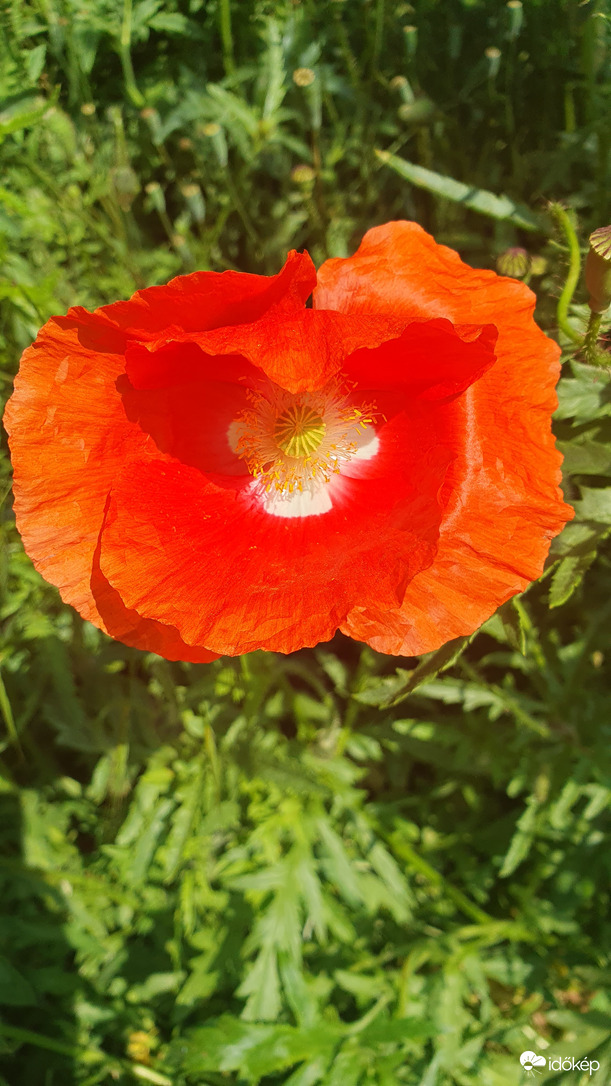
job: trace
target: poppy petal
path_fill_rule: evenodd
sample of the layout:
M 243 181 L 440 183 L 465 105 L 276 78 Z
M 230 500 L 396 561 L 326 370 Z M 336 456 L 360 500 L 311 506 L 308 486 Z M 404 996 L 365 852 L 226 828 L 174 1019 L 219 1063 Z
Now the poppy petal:
M 438 498 L 451 454 L 447 447 L 437 445 L 425 421 L 414 416 L 410 421 L 398 417 L 380 432 L 380 455 L 393 470 L 379 473 L 373 478 L 340 478 L 330 492 L 331 509 L 309 510 L 315 515 L 271 516 L 257 482 L 236 479 L 213 482 L 195 468 L 175 461 L 132 463 L 115 482 L 101 542 L 100 570 L 127 606 L 142 615 L 175 627 L 187 644 L 204 644 L 215 652 L 235 654 L 263 647 L 286 653 L 330 638 L 358 601 L 381 601 L 387 606 L 396 606 L 414 574 L 434 560 L 441 509 Z M 377 568 L 376 578 L 371 577 L 372 562 Z
M 102 321 L 99 330 L 100 350 L 95 352 L 83 347 L 79 337 L 81 323 L 72 315 L 69 321 L 49 321 L 40 332 L 36 344 L 24 351 L 13 395 L 6 408 L 3 421 L 8 432 L 14 468 L 14 507 L 16 520 L 27 551 L 39 572 L 59 589 L 63 600 L 76 608 L 83 617 L 125 642 L 174 659 L 213 660 L 217 654 L 187 646 L 174 629 L 144 620 L 113 598 L 111 626 L 105 620 L 107 590 L 95 575 L 95 556 L 110 485 L 132 454 L 144 455 L 146 434 L 127 419 L 114 383 L 124 368 L 123 355 L 102 348 L 117 346 Z M 96 325 L 89 319 L 84 324 L 89 332 Z
M 316 283 L 316 272 L 309 254 L 291 251 L 282 270 L 272 277 L 232 271 L 216 272 L 205 271 L 177 277 L 165 285 L 149 287 L 134 294 L 130 300 L 113 303 L 100 310 L 105 319 L 121 329 L 131 338 L 141 341 L 158 338 L 161 332 L 170 340 L 172 328 L 180 334 L 203 332 L 213 329 L 255 322 L 271 309 L 278 316 L 301 312 Z
M 563 502 L 559 489 L 561 457 L 555 448 L 549 419 L 556 405 L 555 385 L 559 374 L 559 348 L 531 320 L 536 298 L 524 284 L 466 266 L 454 252 L 438 244 L 415 223 L 397 222 L 369 231 L 357 253 L 349 259 L 328 261 L 319 271 L 314 305 L 354 313 L 399 314 L 412 321 L 442 318 L 452 321 L 459 331 L 463 325 L 494 324 L 498 331 L 497 362 L 462 395 L 466 441 L 461 455 L 452 463 L 445 485 L 448 500 L 440 530 L 439 550 L 434 563 L 414 578 L 399 609 L 356 607 L 342 628 L 345 632 L 385 652 L 411 655 L 429 651 L 451 638 L 472 632 L 502 603 L 541 574 L 551 539 L 573 514 Z
M 342 369 L 345 359 L 360 348 L 374 348 L 400 335 L 405 327 L 405 320 L 392 316 L 361 315 L 347 317 L 340 313 L 303 309 L 300 313 L 285 319 L 273 313 L 267 314 L 255 323 L 219 328 L 213 331 L 197 335 L 197 344 L 209 355 L 242 355 L 263 372 L 270 380 L 293 393 L 321 388 Z

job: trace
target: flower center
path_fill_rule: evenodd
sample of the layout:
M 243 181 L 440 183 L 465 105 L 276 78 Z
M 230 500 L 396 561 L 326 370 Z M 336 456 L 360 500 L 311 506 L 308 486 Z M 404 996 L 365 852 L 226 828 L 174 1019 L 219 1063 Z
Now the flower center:
M 321 444 L 325 437 L 326 427 L 324 420 L 315 410 L 303 403 L 296 402 L 278 417 L 275 424 L 273 436 L 278 448 L 289 456 L 296 457 L 303 457 L 311 455 Z
M 376 410 L 373 405 L 356 406 L 351 400 L 350 391 L 337 378 L 320 390 L 291 393 L 268 380 L 257 389 L 248 391 L 250 406 L 235 419 L 229 430 L 229 441 L 237 455 L 244 460 L 250 473 L 259 480 L 265 491 L 288 497 L 295 492 L 308 492 L 313 495 L 356 454 L 367 439 L 367 431 L 373 426 Z

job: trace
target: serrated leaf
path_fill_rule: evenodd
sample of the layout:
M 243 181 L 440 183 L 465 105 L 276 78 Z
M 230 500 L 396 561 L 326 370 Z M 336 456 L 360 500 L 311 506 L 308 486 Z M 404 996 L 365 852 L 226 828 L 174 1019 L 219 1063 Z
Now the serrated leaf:
M 591 521 L 573 520 L 567 524 L 560 535 L 553 541 L 551 551 L 552 555 L 570 556 L 585 556 L 596 550 L 598 546 L 611 531 L 611 526 L 607 526 Z
M 524 654 L 526 650 L 526 631 L 527 625 L 523 609 L 515 599 L 510 599 L 498 609 L 496 613 L 482 626 L 482 631 Z
M 555 569 L 551 578 L 548 596 L 548 604 L 552 609 L 563 605 L 567 602 L 581 583 L 585 574 L 596 557 L 596 551 L 591 551 L 583 555 L 565 557 L 560 560 Z
M 261 950 L 252 966 L 248 970 L 244 979 L 237 991 L 237 996 L 248 997 L 242 1016 L 245 1021 L 272 1021 L 277 1018 L 281 1007 L 280 990 L 276 947 L 268 942 Z
M 587 475 L 591 474 L 598 475 L 604 475 L 611 474 L 611 447 L 603 442 L 583 440 L 583 441 L 572 441 L 558 442 L 558 448 L 563 453 L 564 459 L 563 467 L 564 471 L 574 475 L 580 474 Z
M 533 795 L 527 802 L 527 806 L 517 822 L 516 831 L 513 836 L 499 873 L 500 878 L 508 878 L 524 860 L 528 856 L 534 840 L 534 833 L 538 818 L 540 808 L 536 799 Z
M 590 521 L 611 526 L 611 487 L 581 487 L 581 499 L 575 503 L 575 510 L 577 518 L 582 521 Z
M 248 1083 L 258 1083 L 263 1076 L 283 1071 L 300 1062 L 313 1060 L 328 1053 L 341 1037 L 343 1030 L 329 1021 L 323 1031 L 317 1026 L 302 1030 L 286 1025 L 270 1025 L 248 1022 L 226 1015 L 204 1027 L 197 1028 L 185 1034 L 175 1045 L 181 1053 L 187 1045 L 188 1053 L 181 1063 L 187 1074 L 199 1074 L 211 1071 L 218 1073 L 238 1072 Z
M 352 695 L 359 703 L 386 708 L 394 707 L 410 695 L 421 685 L 430 681 L 455 663 L 474 635 L 453 639 L 437 650 L 422 657 L 419 664 L 412 670 L 397 667 L 395 676 L 388 676 L 376 679 L 368 686 Z
M 572 378 L 562 376 L 557 389 L 559 403 L 554 417 L 561 420 L 573 418 L 578 424 L 605 416 L 611 415 L 611 379 L 602 369 L 571 361 Z
M 336 884 L 342 895 L 350 904 L 355 905 L 363 901 L 363 896 L 358 876 L 341 839 L 332 827 L 325 821 L 320 819 L 317 824 L 322 844 L 329 857 L 327 865 L 330 879 Z

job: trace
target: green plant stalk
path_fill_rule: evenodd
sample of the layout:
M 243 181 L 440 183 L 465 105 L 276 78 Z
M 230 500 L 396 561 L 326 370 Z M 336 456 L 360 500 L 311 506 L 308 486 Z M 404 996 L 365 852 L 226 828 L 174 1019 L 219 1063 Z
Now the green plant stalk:
M 119 45 L 119 54 L 122 66 L 125 85 L 128 96 L 134 105 L 139 108 L 145 107 L 145 100 L 137 86 L 130 52 L 131 38 L 132 0 L 124 0 L 123 15 Z
M 597 343 L 599 336 L 603 313 L 591 312 L 583 344 L 583 353 L 587 362 L 594 364 L 600 364 L 600 352 L 597 347 Z
M 569 266 L 566 280 L 557 304 L 557 318 L 559 327 L 572 342 L 581 344 L 583 338 L 570 324 L 568 318 L 568 310 L 578 283 L 581 267 L 581 260 L 578 240 L 574 224 L 568 212 L 558 204 L 550 206 L 550 211 L 566 239 L 569 250 Z
M 0 675 L 0 711 L 4 719 L 10 740 L 18 750 L 21 757 L 23 760 L 23 753 L 14 719 L 10 702 L 2 676 Z
M 43 1049 L 67 1056 L 74 1060 L 85 1058 L 89 1062 L 98 1061 L 104 1059 L 104 1054 L 97 1049 L 89 1048 L 84 1049 L 76 1046 L 57 1041 L 54 1039 L 30 1030 L 12 1026 L 5 1023 L 0 1023 L 0 1035 L 4 1036 L 23 1044 L 30 1044 Z
M 220 0 L 219 9 L 220 31 L 221 35 L 223 58 L 226 75 L 228 76 L 234 73 L 235 69 L 234 47 L 231 20 L 231 0 Z
M 375 23 L 371 67 L 371 78 L 374 79 L 378 76 L 378 66 L 383 44 L 384 32 L 385 6 L 385 0 L 377 0 L 375 18 Z

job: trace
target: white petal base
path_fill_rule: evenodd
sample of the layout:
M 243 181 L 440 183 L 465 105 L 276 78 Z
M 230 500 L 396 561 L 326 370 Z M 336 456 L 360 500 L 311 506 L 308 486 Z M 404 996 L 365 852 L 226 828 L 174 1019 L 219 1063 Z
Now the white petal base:
M 273 491 L 267 492 L 259 482 L 254 482 L 251 487 L 262 503 L 265 510 L 268 514 L 282 518 L 288 518 L 305 517 L 324 514 L 332 509 L 332 503 L 330 493 L 332 483 L 324 484 L 314 493 L 307 491 L 302 492 L 294 491 L 291 495 L 287 492 Z

